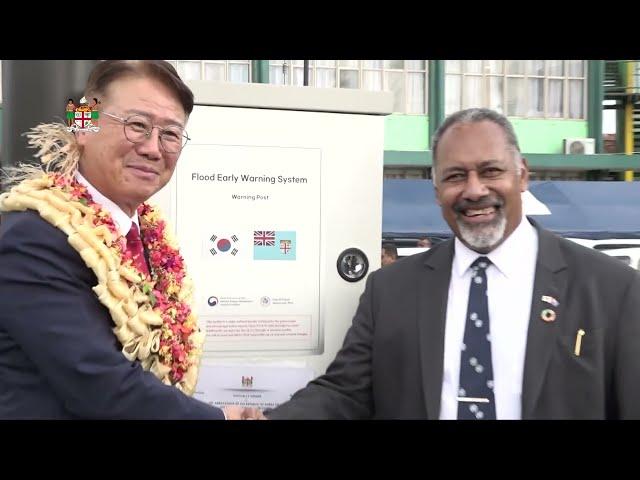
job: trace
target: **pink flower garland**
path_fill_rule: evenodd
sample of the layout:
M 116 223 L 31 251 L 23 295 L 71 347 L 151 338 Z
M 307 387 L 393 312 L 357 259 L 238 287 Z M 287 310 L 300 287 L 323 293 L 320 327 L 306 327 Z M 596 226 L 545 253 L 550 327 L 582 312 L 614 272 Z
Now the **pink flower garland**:
M 144 203 L 138 207 L 138 212 L 143 242 L 148 253 L 151 266 L 151 276 L 146 276 L 133 265 L 130 252 L 126 250 L 126 238 L 120 234 L 110 214 L 94 201 L 85 186 L 74 180 L 69 181 L 57 174 L 51 174 L 55 186 L 70 194 L 73 199 L 80 202 L 93 209 L 95 213 L 93 221 L 95 227 L 105 225 L 116 239 L 111 245 L 107 245 L 121 262 L 138 273 L 143 280 L 141 290 L 147 295 L 154 310 L 162 319 L 159 355 L 160 362 L 170 368 L 170 377 L 172 384 L 179 383 L 193 362 L 190 357 L 193 346 L 189 336 L 198 331 L 197 323 L 188 304 L 178 298 L 186 273 L 183 259 L 178 250 L 170 245 L 165 234 L 166 223 L 150 205 Z

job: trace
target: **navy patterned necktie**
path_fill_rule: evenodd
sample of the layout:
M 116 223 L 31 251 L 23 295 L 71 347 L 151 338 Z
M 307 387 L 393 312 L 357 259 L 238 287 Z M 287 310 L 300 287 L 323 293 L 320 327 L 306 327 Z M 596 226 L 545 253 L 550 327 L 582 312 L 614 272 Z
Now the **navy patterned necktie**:
M 463 420 L 488 419 L 496 419 L 495 402 L 493 388 L 493 372 L 491 356 L 491 344 L 487 292 L 487 279 L 486 270 L 492 262 L 486 257 L 479 257 L 471 266 L 472 272 L 463 344 L 461 348 L 460 380 L 458 395 L 458 419 Z

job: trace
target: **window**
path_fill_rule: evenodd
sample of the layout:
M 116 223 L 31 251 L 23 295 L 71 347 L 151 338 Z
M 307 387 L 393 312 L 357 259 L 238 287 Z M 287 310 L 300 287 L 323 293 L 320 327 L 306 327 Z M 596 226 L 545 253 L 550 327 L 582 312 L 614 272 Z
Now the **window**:
M 403 167 L 384 167 L 383 178 L 388 179 L 422 179 L 429 178 L 427 168 Z
M 487 107 L 512 117 L 537 118 L 585 119 L 585 61 L 578 60 L 447 60 L 445 66 L 445 113 L 449 114 L 461 109 L 473 107 Z
M 250 60 L 170 60 L 169 62 L 177 69 L 178 73 L 183 80 L 207 80 L 217 82 L 246 83 L 250 81 L 251 75 Z
M 529 175 L 529 180 L 550 180 L 554 181 L 561 180 L 573 180 L 571 181 L 580 180 L 587 180 L 586 172 L 581 170 L 530 170 Z
M 373 91 L 392 91 L 394 95 L 394 112 L 414 114 L 425 114 L 427 98 L 427 62 L 423 60 L 309 60 L 309 85 L 317 87 L 362 89 Z M 270 60 L 270 84 L 303 86 L 303 60 Z

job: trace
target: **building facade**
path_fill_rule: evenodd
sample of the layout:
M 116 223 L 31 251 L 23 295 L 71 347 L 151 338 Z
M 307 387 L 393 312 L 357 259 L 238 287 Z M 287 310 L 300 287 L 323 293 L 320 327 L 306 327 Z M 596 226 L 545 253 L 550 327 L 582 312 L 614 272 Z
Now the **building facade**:
M 630 180 L 640 169 L 640 156 L 633 153 L 640 151 L 640 105 L 638 94 L 640 83 L 640 61 L 541 60 L 307 60 L 170 60 L 184 80 L 196 79 L 217 82 L 247 83 L 251 82 L 304 86 L 306 65 L 306 85 L 319 88 L 354 88 L 375 91 L 387 90 L 394 93 L 394 113 L 385 119 L 385 178 L 429 178 L 431 165 L 430 137 L 446 115 L 463 108 L 488 107 L 507 115 L 514 125 L 524 156 L 528 159 L 534 179 L 587 179 Z M 603 114 L 615 117 L 615 133 L 603 137 Z

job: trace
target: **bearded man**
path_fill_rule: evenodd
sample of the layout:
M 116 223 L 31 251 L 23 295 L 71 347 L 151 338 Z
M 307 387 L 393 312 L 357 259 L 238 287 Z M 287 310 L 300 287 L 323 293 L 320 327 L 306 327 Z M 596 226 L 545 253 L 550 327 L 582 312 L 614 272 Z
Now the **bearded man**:
M 432 139 L 434 185 L 442 213 L 456 237 L 419 254 L 405 258 L 370 274 L 356 313 L 342 347 L 324 375 L 317 378 L 276 409 L 263 413 L 270 419 L 557 419 L 640 419 L 640 274 L 613 258 L 554 235 L 523 215 L 521 193 L 528 189 L 528 164 L 522 156 L 513 127 L 505 116 L 491 110 L 474 108 L 455 113 L 445 120 Z M 262 412 L 248 411 L 251 416 L 261 418 Z

